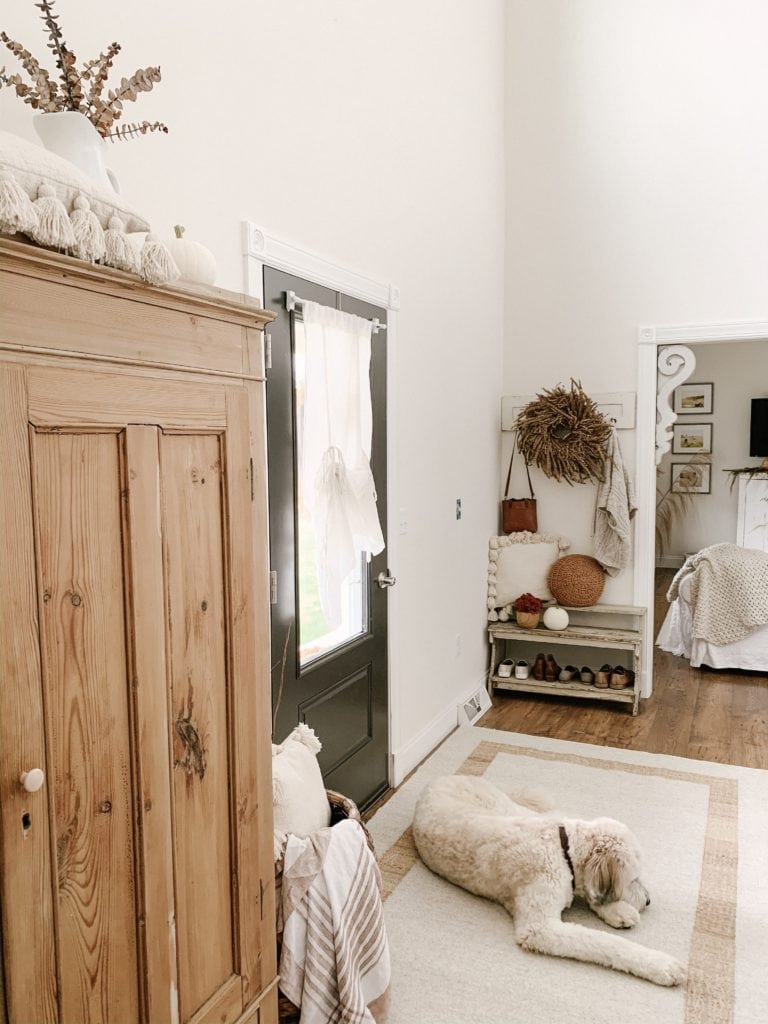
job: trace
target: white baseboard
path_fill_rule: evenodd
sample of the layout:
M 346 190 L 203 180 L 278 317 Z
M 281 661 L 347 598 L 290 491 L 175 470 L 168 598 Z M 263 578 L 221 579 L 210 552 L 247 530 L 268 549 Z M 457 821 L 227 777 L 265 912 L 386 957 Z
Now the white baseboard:
M 459 699 L 455 698 L 414 737 L 398 750 L 392 752 L 391 786 L 397 787 L 413 769 L 433 751 L 458 725 L 458 707 L 462 705 L 481 687 L 485 685 L 485 675 L 479 682 L 475 682 Z
M 643 670 L 639 683 L 641 700 L 651 697 L 651 678 L 649 670 L 647 668 Z
M 457 715 L 456 704 L 452 701 L 449 706 L 442 711 L 412 739 L 392 755 L 392 775 L 391 784 L 395 787 L 399 785 L 409 773 L 426 757 L 432 752 L 439 743 L 457 727 Z

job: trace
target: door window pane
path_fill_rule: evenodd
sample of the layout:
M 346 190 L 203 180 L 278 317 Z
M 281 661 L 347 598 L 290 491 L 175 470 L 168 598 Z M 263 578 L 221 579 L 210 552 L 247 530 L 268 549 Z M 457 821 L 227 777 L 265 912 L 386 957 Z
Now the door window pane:
M 301 473 L 297 473 L 298 542 L 297 546 L 298 578 L 299 660 L 302 667 L 342 646 L 367 631 L 368 613 L 368 568 L 365 555 L 361 555 L 360 563 L 341 583 L 342 622 L 336 629 L 330 629 L 326 621 L 321 602 L 316 558 L 317 540 L 311 516 L 304 501 Z M 296 421 L 296 463 L 299 467 L 302 461 L 301 440 L 303 436 L 303 419 L 305 384 L 305 334 L 301 319 L 294 317 L 294 378 Z

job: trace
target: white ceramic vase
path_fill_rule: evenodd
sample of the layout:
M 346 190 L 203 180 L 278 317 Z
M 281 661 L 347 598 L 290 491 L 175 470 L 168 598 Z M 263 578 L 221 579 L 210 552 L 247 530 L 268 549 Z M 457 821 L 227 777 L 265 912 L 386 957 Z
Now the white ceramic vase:
M 104 160 L 105 141 L 85 115 L 76 111 L 62 111 L 49 113 L 38 113 L 33 118 L 34 127 L 45 148 L 72 163 L 98 183 L 119 192 L 119 183 L 113 172 L 106 167 Z

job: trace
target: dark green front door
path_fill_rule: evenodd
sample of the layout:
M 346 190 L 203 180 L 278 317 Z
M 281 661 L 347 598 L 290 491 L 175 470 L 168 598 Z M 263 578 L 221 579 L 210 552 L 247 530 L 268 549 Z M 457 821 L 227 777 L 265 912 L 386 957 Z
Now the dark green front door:
M 324 746 L 319 757 L 327 787 L 339 791 L 364 807 L 388 787 L 387 590 L 378 585 L 378 576 L 387 574 L 387 549 L 367 562 L 361 555 L 359 567 L 344 581 L 340 593 L 343 612 L 341 626 L 328 627 L 320 600 L 316 567 L 314 530 L 305 505 L 300 472 L 304 386 L 304 331 L 300 314 L 286 311 L 286 293 L 292 291 L 302 298 L 384 323 L 387 311 L 284 273 L 264 268 L 265 305 L 279 314 L 269 331 L 271 338 L 271 366 L 267 372 L 267 412 L 271 570 L 273 574 L 272 635 L 272 688 L 275 742 L 280 742 L 299 721 L 312 726 Z M 373 420 L 371 465 L 376 487 L 379 518 L 386 542 L 386 331 L 372 336 L 370 374 Z

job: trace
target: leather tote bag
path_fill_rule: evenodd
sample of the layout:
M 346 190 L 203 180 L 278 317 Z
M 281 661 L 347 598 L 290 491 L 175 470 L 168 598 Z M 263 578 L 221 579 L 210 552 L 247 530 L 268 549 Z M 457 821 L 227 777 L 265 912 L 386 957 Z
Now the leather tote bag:
M 502 530 L 504 534 L 526 531 L 537 532 L 537 504 L 532 486 L 528 464 L 524 454 L 523 455 L 530 495 L 528 498 L 508 498 L 513 462 L 517 445 L 517 438 L 513 446 L 506 483 L 504 498 L 501 503 L 502 519 Z

